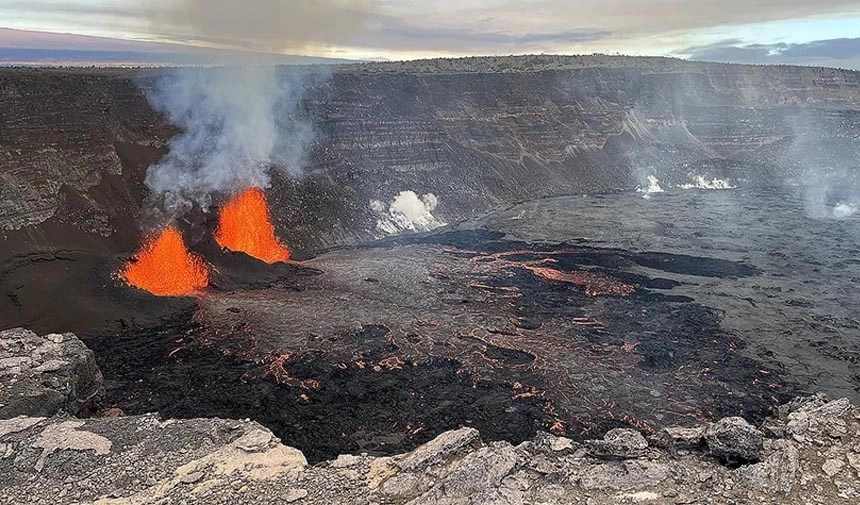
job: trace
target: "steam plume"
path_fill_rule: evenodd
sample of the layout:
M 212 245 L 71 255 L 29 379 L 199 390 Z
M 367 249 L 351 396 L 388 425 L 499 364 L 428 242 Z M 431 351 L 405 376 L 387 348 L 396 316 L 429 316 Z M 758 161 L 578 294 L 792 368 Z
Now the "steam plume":
M 413 190 L 402 191 L 387 205 L 379 200 L 372 200 L 369 207 L 377 216 L 377 230 L 384 234 L 393 235 L 405 230 L 416 231 L 428 231 L 445 225 L 445 223 L 432 214 L 438 205 L 438 198 L 432 193 L 428 193 L 420 197 Z
M 162 222 L 172 219 L 196 204 L 205 210 L 211 205 L 213 195 L 234 193 L 248 187 L 266 188 L 270 184 L 269 170 L 273 168 L 294 176 L 301 172 L 306 149 L 313 136 L 313 127 L 303 116 L 299 106 L 309 78 L 319 79 L 324 73 L 301 73 L 276 67 L 270 54 L 249 52 L 241 65 L 176 69 L 166 73 L 148 93 L 149 102 L 183 131 L 171 140 L 169 154 L 147 171 L 146 184 L 153 192 Z M 369 9 L 371 0 L 300 0 L 296 1 L 252 0 L 237 2 L 230 0 L 154 0 L 153 20 L 161 33 L 181 33 L 198 42 L 256 51 L 279 51 L 304 48 L 346 39 L 360 29 L 362 14 Z M 236 62 L 209 61 L 200 63 L 219 64 Z
M 164 210 L 174 215 L 195 203 L 208 208 L 213 193 L 232 193 L 247 187 L 266 187 L 269 183 L 268 170 L 273 167 L 291 174 L 300 174 L 305 148 L 312 138 L 313 128 L 295 114 L 303 86 L 278 77 L 276 68 L 271 66 L 248 66 L 201 69 L 178 69 L 161 79 L 149 96 L 152 105 L 167 115 L 171 122 L 181 128 L 182 132 L 171 140 L 169 153 L 158 163 L 149 168 L 145 182 L 154 193 L 163 197 Z
M 640 187 L 637 187 L 637 192 L 643 193 L 643 198 L 650 199 L 652 194 L 665 192 L 661 186 L 657 177 L 653 175 L 649 175 L 647 178 L 648 185 L 644 188 Z
M 849 124 L 836 115 L 826 114 L 813 110 L 800 113 L 791 118 L 790 123 L 795 137 L 786 149 L 781 161 L 785 166 L 795 169 L 794 184 L 800 186 L 803 194 L 807 215 L 817 219 L 835 218 L 840 219 L 850 217 L 856 212 L 857 204 L 860 200 L 860 177 L 857 173 L 856 168 L 860 155 L 849 139 L 856 139 L 856 134 L 851 129 Z

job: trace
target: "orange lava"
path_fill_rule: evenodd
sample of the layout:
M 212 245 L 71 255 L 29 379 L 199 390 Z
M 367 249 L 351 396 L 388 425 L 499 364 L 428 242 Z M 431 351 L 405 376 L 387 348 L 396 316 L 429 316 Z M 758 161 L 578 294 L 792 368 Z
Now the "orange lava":
M 209 271 L 208 267 L 202 258 L 192 253 L 187 249 L 180 231 L 173 226 L 169 226 L 159 233 L 148 236 L 139 252 L 125 266 L 120 274 L 121 278 L 130 285 L 147 291 L 158 296 L 180 296 L 192 294 L 208 285 Z
M 215 233 L 215 239 L 220 246 L 232 251 L 243 252 L 269 264 L 287 261 L 290 257 L 290 251 L 275 235 L 274 227 L 272 223 L 265 194 L 260 188 L 248 188 L 240 193 L 220 209 L 218 226 Z
M 536 275 L 546 280 L 571 284 L 575 285 L 583 289 L 587 295 L 596 297 L 605 295 L 628 296 L 636 290 L 633 286 L 619 282 L 607 276 L 601 274 L 583 271 L 569 272 L 565 272 L 550 268 L 522 265 Z

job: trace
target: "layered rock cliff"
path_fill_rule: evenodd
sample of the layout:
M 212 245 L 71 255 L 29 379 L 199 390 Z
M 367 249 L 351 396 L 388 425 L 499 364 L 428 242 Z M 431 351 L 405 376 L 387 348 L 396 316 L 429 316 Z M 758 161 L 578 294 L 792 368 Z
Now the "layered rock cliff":
M 666 58 L 584 57 L 528 57 L 449 60 L 345 66 L 307 85 L 301 109 L 316 131 L 301 179 L 276 178 L 271 194 L 279 233 L 300 251 L 366 239 L 379 233 L 370 200 L 389 201 L 403 189 L 438 196 L 436 215 L 449 223 L 500 204 L 554 194 L 603 191 L 642 185 L 649 174 L 669 183 L 685 182 L 695 175 L 719 176 L 759 183 L 817 175 L 822 166 L 835 186 L 852 179 L 860 154 L 860 73 L 824 68 L 768 67 L 697 63 Z M 147 166 L 159 160 L 176 130 L 150 108 L 145 97 L 159 71 L 6 69 L 0 72 L 0 182 L 0 259 L 36 251 L 69 249 L 106 253 L 126 252 L 136 245 L 139 224 L 137 218 L 146 190 L 142 183 Z M 318 72 L 306 69 L 285 69 L 285 73 Z

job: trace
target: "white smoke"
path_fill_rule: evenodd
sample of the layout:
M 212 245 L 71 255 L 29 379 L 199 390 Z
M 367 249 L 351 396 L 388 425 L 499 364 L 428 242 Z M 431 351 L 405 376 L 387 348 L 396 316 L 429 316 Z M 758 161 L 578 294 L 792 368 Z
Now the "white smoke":
M 790 144 L 778 151 L 777 161 L 790 170 L 787 183 L 801 190 L 807 215 L 817 219 L 845 218 L 853 214 L 854 203 L 860 201 L 860 175 L 857 169 L 860 156 L 860 132 L 840 115 L 816 109 L 805 109 L 792 116 L 789 120 L 793 135 Z
M 839 219 L 843 219 L 852 216 L 858 211 L 858 207 L 859 206 L 842 202 L 834 206 L 832 210 L 832 217 Z
M 147 92 L 150 103 L 182 131 L 171 140 L 168 154 L 147 171 L 146 183 L 153 193 L 154 214 L 165 213 L 161 221 L 172 219 L 196 204 L 205 210 L 210 206 L 214 195 L 231 193 L 246 187 L 266 187 L 270 184 L 269 170 L 276 169 L 290 175 L 301 174 L 306 149 L 313 136 L 313 127 L 302 114 L 300 104 L 310 76 L 317 78 L 324 74 L 320 70 L 313 74 L 275 67 L 273 53 L 310 48 L 325 48 L 347 40 L 362 30 L 368 13 L 378 0 L 243 0 L 151 0 L 150 20 L 156 32 L 206 45 L 248 51 L 243 61 L 200 61 L 207 65 L 231 64 L 227 66 L 177 69 L 166 73 Z
M 301 172 L 305 149 L 314 135 L 312 127 L 293 114 L 301 98 L 302 85 L 285 78 L 278 78 L 276 67 L 266 66 L 175 69 L 161 79 L 148 97 L 154 108 L 162 112 L 183 131 L 171 140 L 169 152 L 160 162 L 150 167 L 146 177 L 146 184 L 155 194 L 163 196 L 164 210 L 175 216 L 195 203 L 206 209 L 211 203 L 212 194 L 231 193 L 246 187 L 267 187 L 270 181 L 268 169 L 275 168 L 295 176 Z
M 695 189 L 716 190 L 735 189 L 736 187 L 727 180 L 716 178 L 709 180 L 703 176 L 698 175 L 693 178 L 693 182 L 687 184 L 683 184 L 677 187 L 684 189 Z
M 640 187 L 637 187 L 636 191 L 642 193 L 643 193 L 643 198 L 650 199 L 652 194 L 665 192 L 659 183 L 659 181 L 656 176 L 650 174 L 647 178 L 648 185 L 644 188 Z
M 370 205 L 371 210 L 378 216 L 377 225 L 377 230 L 388 235 L 393 235 L 405 231 L 428 231 L 447 224 L 436 217 L 432 213 L 438 207 L 438 198 L 432 193 L 428 193 L 419 198 L 415 191 L 402 191 L 387 205 L 379 200 L 371 200 Z

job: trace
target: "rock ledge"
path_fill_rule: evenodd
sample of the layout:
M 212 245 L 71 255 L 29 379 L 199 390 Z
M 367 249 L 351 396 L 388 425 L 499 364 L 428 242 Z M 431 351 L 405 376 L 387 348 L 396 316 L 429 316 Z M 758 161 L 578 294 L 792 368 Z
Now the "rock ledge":
M 99 390 L 101 379 L 90 352 L 72 335 L 37 336 L 23 329 L 1 332 L 4 415 L 0 419 L 0 503 L 170 504 L 175 503 L 255 504 L 509 504 L 538 503 L 604 505 L 623 503 L 682 504 L 690 503 L 737 504 L 852 504 L 860 502 L 860 409 L 844 399 L 830 401 L 822 395 L 794 400 L 757 428 L 738 418 L 725 418 L 709 425 L 669 428 L 647 438 L 632 429 L 612 430 L 601 439 L 581 443 L 544 433 L 516 446 L 506 442 L 483 443 L 478 432 L 470 427 L 447 432 L 408 453 L 392 457 L 348 455 L 310 467 L 300 450 L 289 447 L 256 422 L 215 419 L 163 420 L 154 415 L 92 419 L 69 418 Z

